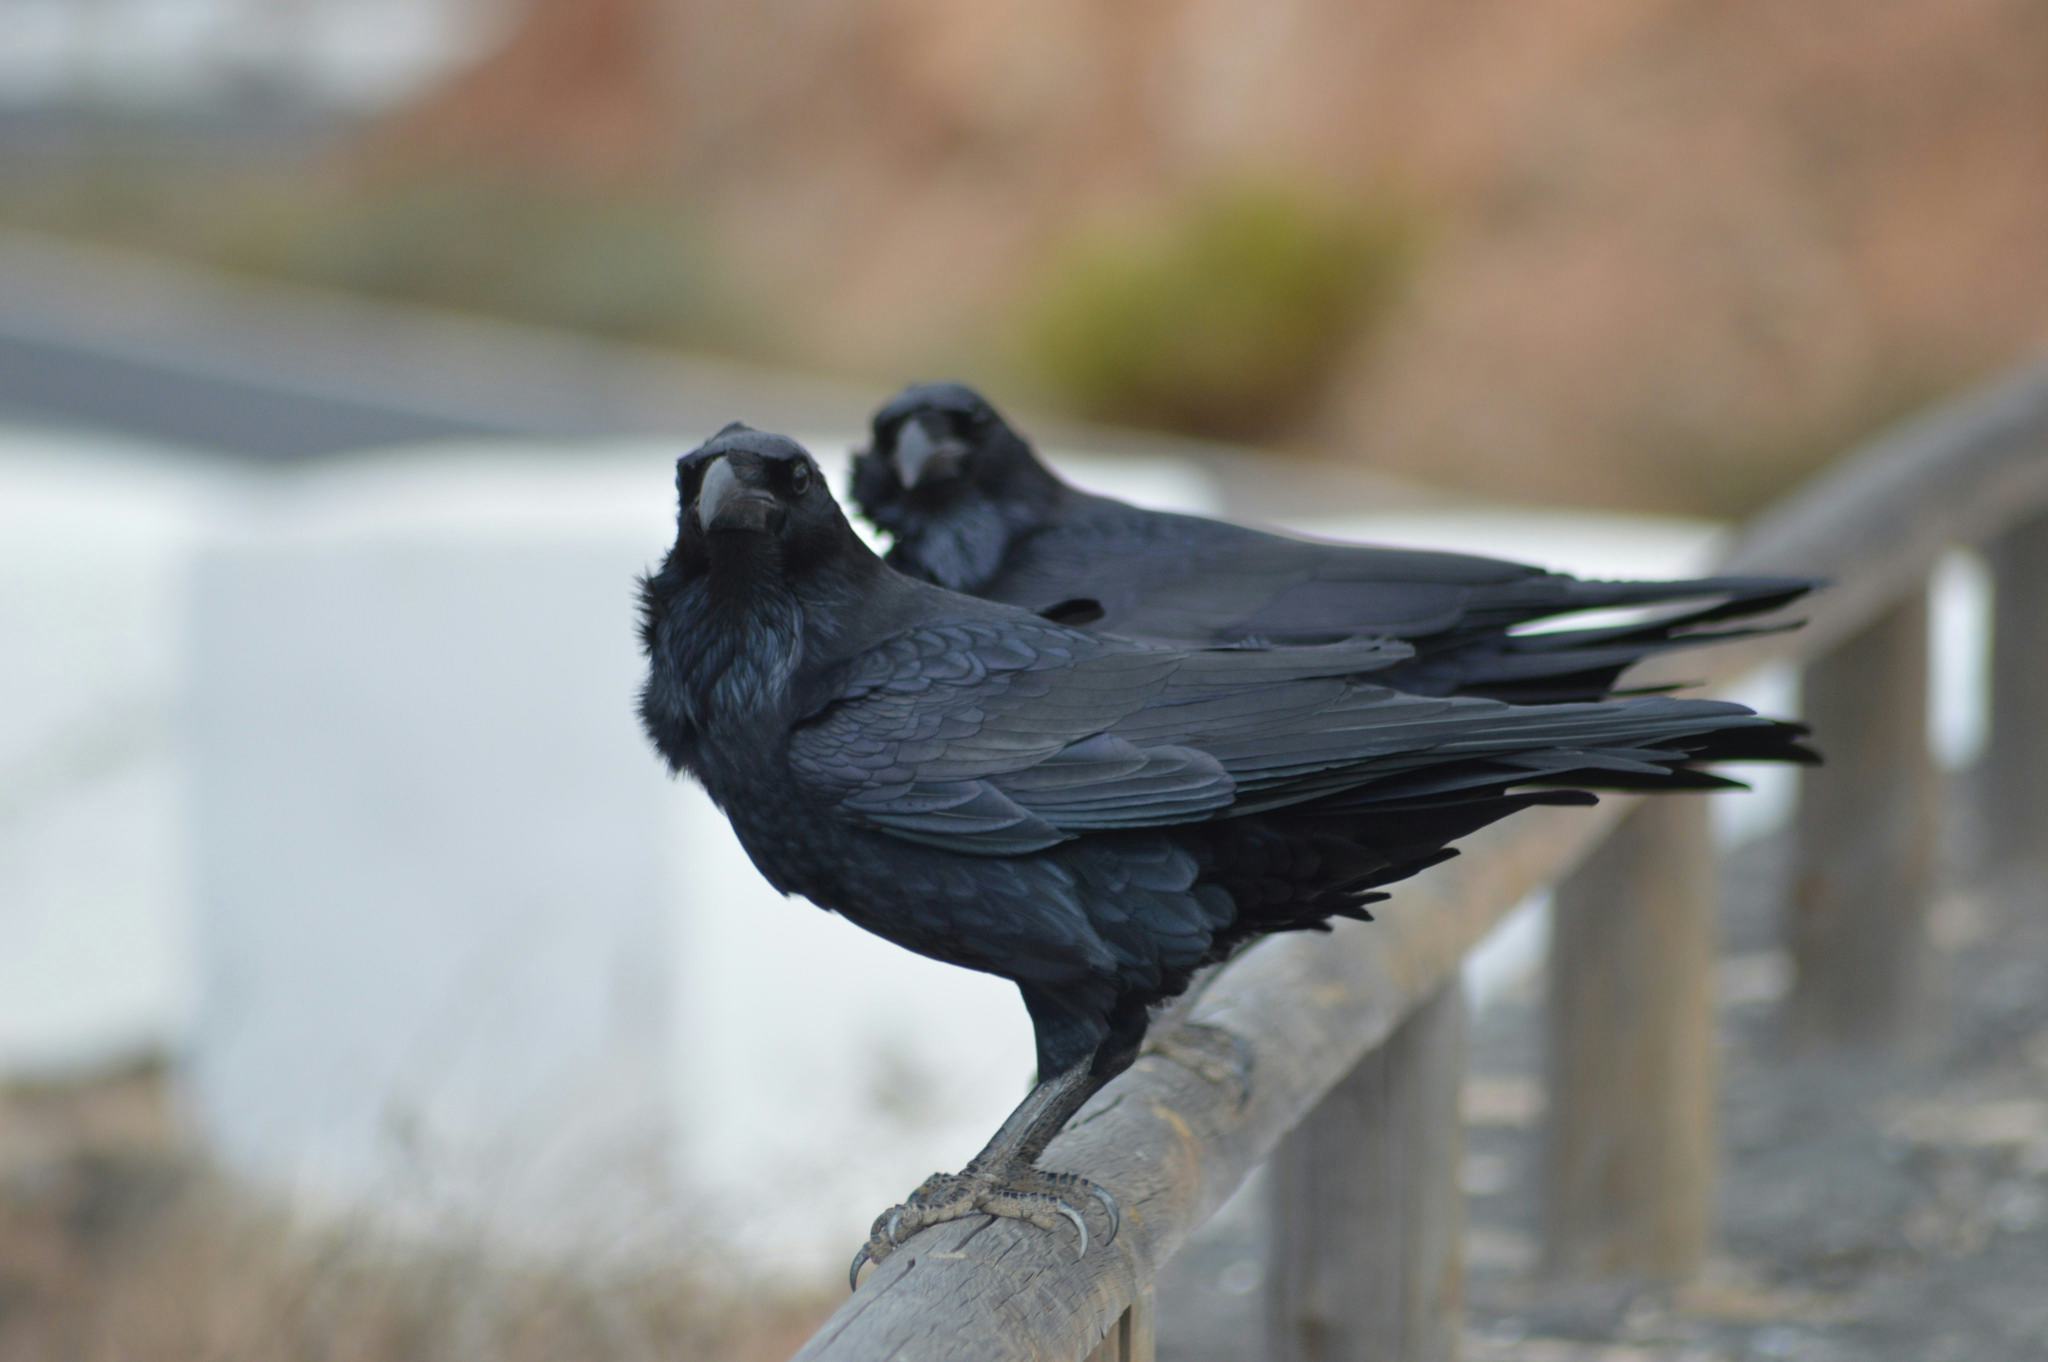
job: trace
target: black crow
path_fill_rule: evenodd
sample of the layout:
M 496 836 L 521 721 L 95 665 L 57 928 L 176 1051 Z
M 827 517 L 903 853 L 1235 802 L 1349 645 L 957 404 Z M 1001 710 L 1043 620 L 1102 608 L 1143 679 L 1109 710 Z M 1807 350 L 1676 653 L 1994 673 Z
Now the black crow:
M 1038 1084 L 961 1174 L 936 1175 L 877 1223 L 853 1270 L 921 1227 L 977 1212 L 1074 1225 L 1086 1252 L 1086 1222 L 1072 1203 L 1096 1196 L 1115 1223 L 1114 1200 L 1079 1177 L 1039 1170 L 1033 1161 L 1080 1104 L 1136 1057 L 1153 1007 L 1184 989 L 1193 973 L 1261 935 L 1363 917 L 1380 888 L 1451 855 L 1447 843 L 1531 803 L 1590 803 L 1582 784 L 1700 787 L 1726 783 L 1696 765 L 1726 758 L 1804 759 L 1798 731 L 1730 703 L 1662 698 L 1533 707 L 1399 693 L 1370 679 L 1412 656 L 1398 640 L 1353 640 L 1317 647 L 1188 648 L 1124 640 L 933 586 L 889 569 L 853 532 L 806 452 L 791 440 L 734 424 L 678 462 L 678 535 L 662 566 L 642 581 L 642 641 L 651 665 L 639 708 L 646 731 L 671 767 L 702 782 L 767 880 L 917 953 L 1014 981 L 1035 1028 Z
M 1182 643 L 1321 643 L 1360 635 L 1410 640 L 1417 655 L 1382 672 L 1381 682 L 1416 694 L 1479 695 L 1525 703 L 1587 701 L 1609 695 L 1623 671 L 1649 653 L 1751 633 L 1712 626 L 1773 611 L 1815 585 L 1801 579 L 1729 577 L 1660 582 L 1592 581 L 1485 557 L 1303 540 L 1198 517 L 1149 511 L 1064 484 L 982 396 L 961 384 L 941 383 L 910 387 L 875 413 L 870 445 L 856 456 L 851 493 L 865 516 L 895 537 L 888 563 L 937 584 L 1124 636 Z M 1710 601 L 1649 621 L 1532 633 L 1510 632 L 1533 621 L 1585 609 Z

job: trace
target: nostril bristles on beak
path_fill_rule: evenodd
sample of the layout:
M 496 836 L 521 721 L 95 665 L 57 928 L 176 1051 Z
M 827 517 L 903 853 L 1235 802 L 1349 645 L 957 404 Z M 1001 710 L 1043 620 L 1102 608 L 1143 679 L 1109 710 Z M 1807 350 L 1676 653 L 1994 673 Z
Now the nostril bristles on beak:
M 729 456 L 713 460 L 705 472 L 698 492 L 697 509 L 699 523 L 705 531 L 734 530 L 762 531 L 777 523 L 783 510 L 771 493 L 745 482 Z
M 897 436 L 892 457 L 899 478 L 906 488 L 914 489 L 928 479 L 957 471 L 961 461 L 962 451 L 957 441 L 949 437 L 934 438 L 923 421 L 914 418 L 905 423 Z
M 719 509 L 739 488 L 738 479 L 727 458 L 719 458 L 712 461 L 706 470 L 700 483 L 697 503 L 700 521 L 708 526 L 715 517 Z
M 920 423 L 913 420 L 904 424 L 896 440 L 893 457 L 899 477 L 907 487 L 916 487 L 921 480 L 937 448 Z

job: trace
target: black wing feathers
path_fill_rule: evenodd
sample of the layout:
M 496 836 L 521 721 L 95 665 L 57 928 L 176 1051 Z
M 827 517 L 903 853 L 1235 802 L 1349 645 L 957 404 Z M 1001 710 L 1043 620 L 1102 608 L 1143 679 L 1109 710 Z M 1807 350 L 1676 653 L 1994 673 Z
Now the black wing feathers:
M 1407 696 L 1355 678 L 1402 657 L 1406 650 L 1368 644 L 1307 650 L 1189 652 L 1135 646 L 1020 617 L 929 626 L 894 637 L 858 661 L 841 695 L 793 732 L 790 763 L 811 793 L 866 825 L 900 838 L 980 855 L 1017 855 L 1097 831 L 1173 826 L 1342 798 L 1350 808 L 1566 778 L 1597 783 L 1684 783 L 1673 771 L 1737 732 L 1754 728 L 1775 736 L 1750 741 L 1784 756 L 1791 742 L 1777 726 L 1720 701 L 1661 700 L 1523 709 L 1488 701 Z
M 1421 694 L 1487 696 L 1525 704 L 1591 700 L 1608 695 L 1625 669 L 1658 652 L 1747 636 L 1755 627 L 1715 630 L 1716 622 L 1757 618 L 1783 608 L 1816 585 L 1805 579 L 1729 576 L 1658 582 L 1585 580 L 1510 561 L 1467 555 L 1302 540 L 1195 517 L 1146 511 L 1102 498 L 1077 498 L 1061 522 L 1017 542 L 986 594 L 1025 608 L 1074 610 L 1083 601 L 1100 614 L 1086 622 L 1106 632 L 1196 646 L 1251 640 L 1303 646 L 1368 635 L 1415 640 L 1418 656 L 1386 672 L 1386 683 Z M 1625 623 L 1538 633 L 1514 632 L 1530 623 L 1590 610 L 1670 606 L 1690 600 L 1712 603 Z

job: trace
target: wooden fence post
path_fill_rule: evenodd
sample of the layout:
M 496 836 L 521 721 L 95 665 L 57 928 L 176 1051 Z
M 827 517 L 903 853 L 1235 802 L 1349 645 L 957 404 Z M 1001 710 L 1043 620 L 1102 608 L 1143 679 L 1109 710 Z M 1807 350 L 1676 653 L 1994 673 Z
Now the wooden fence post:
M 1987 859 L 1994 870 L 2011 870 L 2027 864 L 2048 871 L 2048 689 L 2048 564 L 2048 516 L 2039 516 L 1987 545 L 1987 557 L 1994 576 L 1994 592 L 1989 741 L 1982 763 L 1980 790 Z
M 1938 833 L 1938 776 L 1927 744 L 1928 608 L 1924 589 L 1913 594 L 1811 665 L 1804 675 L 1804 712 L 1829 763 L 1802 775 L 1789 936 L 1795 974 L 1788 1012 L 1794 1036 L 1811 1044 L 1879 1047 L 1907 1037 L 1924 1005 L 1930 957 L 1927 918 Z
M 1645 801 L 1556 892 L 1549 965 L 1549 1117 L 1546 1148 L 1544 1229 L 1546 1265 L 1551 1272 L 1676 1278 L 1694 1270 L 1703 1259 L 1709 1233 L 1716 1166 L 1717 1068 L 1714 1041 L 1714 977 L 1717 885 L 1706 801 L 1676 796 Z
M 1267 1291 L 1268 1357 L 1276 1362 L 1439 1362 L 1456 1357 L 1461 1326 L 1463 1196 L 1458 1177 L 1463 1146 L 1460 1096 L 1465 1066 L 1466 1004 L 1455 976 L 1333 1089 L 1276 1150 L 1269 1164 L 1273 1215 Z
M 1094 1351 L 1089 1355 L 1085 1362 L 1156 1362 L 1155 1307 L 1155 1294 L 1149 1290 L 1125 1311 Z

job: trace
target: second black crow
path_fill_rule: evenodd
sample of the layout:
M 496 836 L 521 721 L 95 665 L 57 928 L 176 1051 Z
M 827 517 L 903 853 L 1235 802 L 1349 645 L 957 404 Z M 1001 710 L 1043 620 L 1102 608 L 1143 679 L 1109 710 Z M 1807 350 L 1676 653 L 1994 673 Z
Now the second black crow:
M 1199 517 L 1153 511 L 1082 491 L 1062 482 L 980 394 L 961 384 L 911 386 L 875 413 L 870 445 L 856 456 L 852 490 L 861 512 L 894 537 L 890 565 L 938 584 L 1125 636 L 1201 645 L 1246 641 L 1309 644 L 1361 636 L 1388 636 L 1413 642 L 1416 656 L 1381 673 L 1384 683 L 1415 693 L 1481 695 L 1527 703 L 1594 700 L 1610 694 L 1625 669 L 1651 653 L 1750 633 L 1723 624 L 1775 611 L 1815 585 L 1805 579 L 1725 577 L 1672 581 L 1589 581 L 1517 563 L 1477 556 L 1304 540 Z M 1590 609 L 1655 605 L 1706 601 L 1650 620 L 1534 633 L 1514 631 L 1534 621 Z

